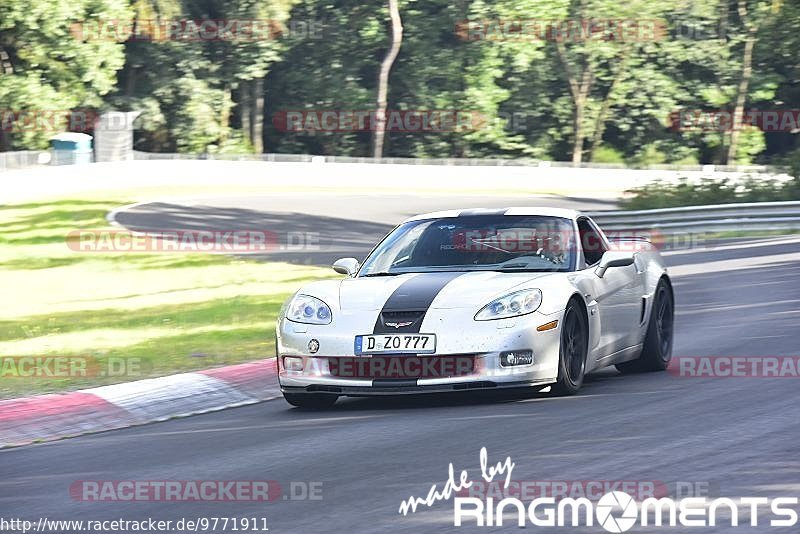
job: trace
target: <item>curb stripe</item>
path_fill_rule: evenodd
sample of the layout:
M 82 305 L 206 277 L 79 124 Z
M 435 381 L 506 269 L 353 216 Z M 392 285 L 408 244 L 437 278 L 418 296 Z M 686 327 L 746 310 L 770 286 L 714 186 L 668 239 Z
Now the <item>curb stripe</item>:
M 261 401 L 275 398 L 281 395 L 277 380 L 277 361 L 274 357 L 260 361 L 205 370 L 198 373 L 220 380 L 253 398 Z
M 0 402 L 0 447 L 23 445 L 39 441 L 47 441 L 63 437 L 124 427 L 142 423 L 125 410 L 89 393 L 73 392 L 74 393 L 45 395 Z
M 256 400 L 240 392 L 221 380 L 197 373 L 186 373 L 96 388 L 86 390 L 131 413 L 146 420 L 158 420 L 200 411 L 206 411 L 230 404 L 240 404 Z
M 260 361 L 198 371 L 198 373 L 223 380 L 234 386 L 236 386 L 250 382 L 256 377 L 261 378 L 272 376 L 277 374 L 277 363 L 275 358 L 271 358 Z
M 145 423 L 224 409 L 276 398 L 280 395 L 277 379 L 276 359 L 272 358 L 260 361 L 162 377 L 93 388 L 64 394 L 51 394 L 0 401 L 0 447 L 15 446 L 95 432 L 124 428 Z
M 53 416 L 68 415 L 84 411 L 97 411 L 109 408 L 113 409 L 114 405 L 93 394 L 80 392 L 75 392 L 66 394 L 53 394 L 0 401 L 0 422 L 6 423 Z

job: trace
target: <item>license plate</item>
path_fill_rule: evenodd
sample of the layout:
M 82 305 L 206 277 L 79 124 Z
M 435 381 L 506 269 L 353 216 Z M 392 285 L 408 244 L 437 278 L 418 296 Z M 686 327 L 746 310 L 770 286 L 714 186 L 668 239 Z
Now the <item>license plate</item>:
M 395 353 L 411 353 L 415 354 L 434 353 L 436 349 L 436 336 L 433 334 L 381 334 L 377 335 L 364 335 L 356 336 L 355 341 L 355 355 L 369 354 Z

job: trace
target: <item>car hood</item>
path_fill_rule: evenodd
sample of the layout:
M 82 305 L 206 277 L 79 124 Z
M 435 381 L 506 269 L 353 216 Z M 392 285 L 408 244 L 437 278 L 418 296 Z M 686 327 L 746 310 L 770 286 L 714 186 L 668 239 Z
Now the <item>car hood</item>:
M 516 288 L 535 287 L 549 277 L 561 275 L 563 273 L 503 273 L 487 271 L 460 273 L 413 273 L 394 276 L 346 279 L 339 282 L 338 301 L 340 309 L 346 312 L 394 308 L 399 310 L 427 308 L 436 309 L 461 308 L 471 308 L 484 305 L 493 299 L 503 295 Z

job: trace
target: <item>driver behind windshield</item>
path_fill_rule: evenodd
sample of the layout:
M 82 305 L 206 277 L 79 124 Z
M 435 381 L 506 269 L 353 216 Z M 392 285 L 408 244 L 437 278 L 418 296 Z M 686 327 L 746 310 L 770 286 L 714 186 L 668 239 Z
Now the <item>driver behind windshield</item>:
M 416 233 L 416 242 L 412 244 L 408 255 L 403 261 L 393 262 L 393 267 L 405 269 L 413 267 L 440 267 L 494 266 L 536 270 L 563 270 L 569 267 L 569 252 L 572 230 L 568 221 L 552 217 L 519 216 L 481 217 L 462 217 L 422 222 L 423 228 L 415 227 L 406 231 Z

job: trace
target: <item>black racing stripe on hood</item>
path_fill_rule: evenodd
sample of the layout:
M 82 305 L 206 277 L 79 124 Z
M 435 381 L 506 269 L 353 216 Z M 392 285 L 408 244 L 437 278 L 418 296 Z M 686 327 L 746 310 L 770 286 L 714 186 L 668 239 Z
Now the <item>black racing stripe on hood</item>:
M 446 285 L 456 278 L 467 273 L 461 272 L 434 272 L 419 274 L 402 283 L 388 298 L 379 314 L 374 327 L 373 334 L 392 333 L 418 333 L 426 313 L 435 298 Z M 412 324 L 401 326 L 388 326 L 387 323 L 408 323 Z

